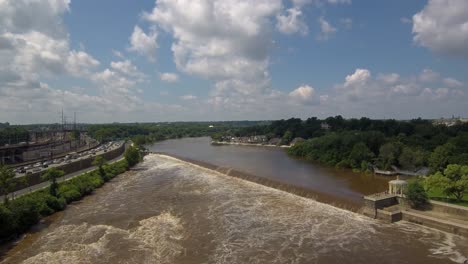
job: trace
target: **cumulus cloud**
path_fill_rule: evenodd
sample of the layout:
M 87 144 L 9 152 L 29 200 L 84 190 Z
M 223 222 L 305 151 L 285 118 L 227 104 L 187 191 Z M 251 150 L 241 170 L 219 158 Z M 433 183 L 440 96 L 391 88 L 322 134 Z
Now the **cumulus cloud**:
M 111 68 L 123 74 L 131 77 L 135 77 L 140 79 L 144 78 L 144 74 L 140 71 L 138 69 L 130 60 L 125 60 L 124 61 L 120 61 L 114 62 L 113 60 L 110 64 Z
M 175 73 L 171 73 L 167 72 L 165 73 L 161 73 L 160 75 L 160 79 L 163 81 L 171 83 L 178 82 L 179 78 L 179 76 Z
M 146 34 L 139 26 L 135 26 L 132 34 L 130 37 L 130 46 L 129 50 L 137 53 L 141 55 L 146 56 L 148 60 L 154 62 L 156 54 L 156 49 L 158 48 L 157 39 L 157 34 L 156 30 L 152 29 L 149 34 Z
M 337 30 L 334 26 L 332 26 L 328 21 L 327 22 L 323 16 L 318 19 L 318 20 L 320 27 L 321 32 L 320 33 L 317 37 L 319 40 L 328 40 L 330 36 L 334 34 Z
M 413 26 L 414 41 L 418 44 L 431 50 L 437 53 L 454 56 L 460 56 L 468 58 L 468 33 L 468 1 L 464 0 L 429 0 L 426 6 L 412 18 Z
M 289 97 L 295 102 L 301 104 L 311 104 L 315 102 L 316 101 L 315 94 L 315 89 L 312 87 L 308 85 L 303 85 L 289 93 Z
M 301 19 L 302 13 L 302 12 L 298 7 L 294 7 L 286 10 L 286 14 L 278 14 L 277 17 L 277 21 L 276 28 L 281 32 L 287 34 L 300 33 L 305 36 L 308 32 L 308 28 L 304 21 Z
M 456 88 L 463 87 L 464 84 L 460 81 L 456 79 L 448 77 L 449 78 L 444 78 L 443 81 L 444 84 L 449 87 Z
M 386 113 L 392 116 L 408 116 L 408 114 L 414 114 L 425 115 L 439 112 L 447 114 L 448 109 L 458 113 L 463 106 L 463 101 L 467 99 L 464 90 L 460 87 L 456 89 L 449 89 L 446 87 L 440 87 L 443 83 L 438 73 L 424 69 L 420 75 L 414 76 L 402 77 L 396 74 L 379 74 L 374 78 L 369 69 L 356 69 L 354 73 L 346 76 L 344 82 L 336 86 L 335 93 L 331 94 L 328 102 L 338 109 L 344 111 L 358 113 L 358 108 L 365 116 L 365 112 L 370 113 L 368 109 L 372 109 L 381 115 Z M 425 75 L 430 76 L 430 78 L 420 78 Z M 431 108 L 426 107 L 431 103 Z M 446 103 L 450 101 L 452 105 Z M 438 76 L 434 79 L 432 76 Z
M 144 109 L 148 107 L 135 95 L 139 92 L 135 85 L 142 81 L 143 75 L 131 62 L 126 60 L 111 63 L 111 68 L 98 72 L 100 62 L 82 48 L 78 50 L 72 49 L 68 32 L 64 26 L 63 15 L 69 11 L 70 0 L 49 0 L 41 1 L 19 0 L 5 0 L 0 2 L 0 111 L 0 119 L 9 120 L 14 116 L 16 122 L 52 122 L 51 118 L 61 108 L 81 112 L 84 121 L 87 117 L 89 121 L 105 120 L 109 118 L 116 119 L 116 112 L 126 112 Z M 88 80 L 96 87 L 82 88 L 78 90 L 74 89 L 72 84 L 59 89 L 50 86 L 43 80 L 52 79 L 71 82 L 72 77 Z M 92 95 L 84 93 L 89 89 L 93 89 Z M 83 47 L 83 43 L 79 43 L 79 47 Z
M 252 97 L 264 94 L 269 88 L 269 76 L 268 71 L 269 61 L 268 52 L 272 42 L 272 18 L 282 10 L 282 0 L 234 1 L 235 0 L 194 1 L 185 0 L 179 1 L 161 0 L 156 2 L 153 12 L 142 14 L 144 19 L 171 34 L 174 40 L 172 47 L 175 64 L 180 71 L 214 81 L 215 83 L 211 102 L 216 105 L 220 101 L 238 104 L 250 100 L 244 96 Z M 219 99 L 229 97 L 229 100 Z
M 419 79 L 423 82 L 434 82 L 438 80 L 440 76 L 440 74 L 430 69 L 423 69 L 423 70 L 419 76 Z
M 378 74 L 380 75 L 376 78 L 379 80 L 383 82 L 388 84 L 392 84 L 397 83 L 400 79 L 400 75 L 395 73 L 392 73 L 388 74 Z

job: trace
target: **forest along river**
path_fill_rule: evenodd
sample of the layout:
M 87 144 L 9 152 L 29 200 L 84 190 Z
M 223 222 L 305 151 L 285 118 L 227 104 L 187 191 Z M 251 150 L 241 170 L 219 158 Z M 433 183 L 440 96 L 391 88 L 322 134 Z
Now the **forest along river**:
M 2 256 L 4 263 L 211 263 L 445 263 L 462 262 L 468 254 L 468 239 L 404 222 L 388 225 L 352 212 L 257 184 L 218 173 L 163 155 L 149 155 L 133 171 L 117 177 L 94 194 L 71 206 L 65 211 L 47 219 L 50 225 L 26 236 Z M 260 161 L 256 166 L 263 166 Z M 197 152 L 196 148 L 189 151 Z

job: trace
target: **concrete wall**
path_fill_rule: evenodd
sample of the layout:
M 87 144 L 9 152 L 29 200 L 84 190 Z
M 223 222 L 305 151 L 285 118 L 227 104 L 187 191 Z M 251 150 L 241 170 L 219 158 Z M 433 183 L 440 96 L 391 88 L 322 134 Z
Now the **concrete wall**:
M 57 169 L 62 170 L 67 174 L 75 172 L 91 167 L 95 157 L 90 158 L 82 159 L 81 160 L 62 165 L 57 167 Z M 29 175 L 18 178 L 20 182 L 16 187 L 15 191 L 19 190 L 38 184 L 45 181 L 42 177 L 44 171 L 39 172 L 35 173 Z M 118 157 L 124 152 L 125 148 L 125 143 L 123 145 L 116 149 L 106 152 L 101 155 L 107 160 L 111 160 Z
M 402 220 L 414 223 L 444 231 L 468 237 L 468 226 L 463 225 L 461 224 L 443 220 L 416 213 L 417 212 L 402 211 Z
M 402 214 L 400 210 L 392 212 L 379 209 L 377 209 L 377 213 L 375 218 L 382 220 L 388 223 L 391 223 L 396 222 L 402 220 Z
M 440 212 L 444 213 L 458 216 L 465 217 L 468 219 L 468 207 L 466 207 L 455 205 L 440 202 L 432 200 L 430 201 L 432 208 L 432 210 L 436 212 Z

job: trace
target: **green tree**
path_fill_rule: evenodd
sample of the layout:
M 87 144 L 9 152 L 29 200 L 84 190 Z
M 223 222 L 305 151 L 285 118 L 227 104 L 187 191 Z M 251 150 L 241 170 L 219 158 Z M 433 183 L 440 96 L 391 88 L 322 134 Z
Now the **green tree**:
M 365 162 L 370 162 L 374 156 L 374 154 L 367 146 L 367 145 L 362 142 L 359 142 L 354 145 L 350 153 L 349 158 L 352 164 L 350 165 L 354 168 L 362 167 L 362 163 Z
M 99 174 L 104 181 L 106 174 L 104 168 L 105 164 L 106 166 L 106 162 L 105 158 L 100 155 L 96 157 L 92 164 L 95 166 L 97 166 L 99 171 Z
M 132 136 L 132 140 L 134 144 L 138 147 L 142 147 L 143 145 L 147 143 L 147 139 L 146 136 L 142 135 L 138 135 L 133 137 Z
M 457 201 L 461 201 L 464 195 L 464 194 L 468 192 L 468 165 L 464 165 L 450 164 L 443 172 L 437 172 L 433 175 L 426 178 L 426 189 L 430 190 L 434 188 L 437 189 L 442 189 L 443 193 L 449 196 L 452 195 L 456 198 Z
M 130 146 L 130 147 L 126 149 L 124 156 L 127 162 L 130 167 L 135 165 L 140 161 L 141 157 L 139 150 L 135 147 L 134 146 Z
M 63 176 L 64 175 L 64 171 L 56 169 L 57 168 L 50 168 L 44 173 L 43 178 L 50 181 L 51 183 L 49 189 L 51 195 L 55 197 L 57 197 L 57 192 L 58 186 L 57 179 Z
M 419 167 L 423 165 L 424 163 L 425 155 L 423 151 L 419 150 L 414 150 L 408 147 L 404 147 L 398 159 L 399 164 L 405 169 L 414 169 Z
M 455 150 L 455 146 L 450 143 L 448 143 L 441 146 L 438 146 L 430 156 L 429 159 L 429 166 L 432 172 L 443 171 L 449 163 L 450 162 L 450 158 L 453 154 Z
M 423 208 L 428 202 L 428 196 L 426 191 L 423 186 L 419 180 L 413 180 L 411 181 L 410 181 L 405 192 L 405 194 L 412 208 Z
M 13 192 L 16 186 L 17 182 L 15 179 L 15 175 L 14 171 L 10 168 L 6 166 L 2 165 L 0 165 L 0 193 L 4 195 L 4 203 L 8 205 L 8 195 L 12 192 Z
M 281 143 L 283 145 L 288 145 L 293 139 L 293 134 L 290 130 L 286 131 L 282 138 Z
M 384 169 L 389 169 L 391 165 L 396 165 L 397 161 L 397 157 L 398 158 L 400 154 L 401 148 L 399 144 L 395 142 L 390 142 L 381 146 L 379 150 L 379 157 L 380 166 Z

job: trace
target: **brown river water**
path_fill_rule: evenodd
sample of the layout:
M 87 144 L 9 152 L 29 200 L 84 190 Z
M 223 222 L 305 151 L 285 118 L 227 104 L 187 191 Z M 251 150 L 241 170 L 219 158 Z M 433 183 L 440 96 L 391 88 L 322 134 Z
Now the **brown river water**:
M 147 155 L 134 171 L 119 176 L 85 199 L 69 206 L 66 210 L 47 219 L 32 232 L 13 244 L 1 257 L 3 263 L 224 263 L 462 263 L 468 255 L 468 239 L 432 229 L 404 222 L 386 224 L 347 210 L 216 172 L 164 155 Z M 288 183 L 340 198 L 358 201 L 362 195 L 384 189 L 388 179 L 323 168 L 303 161 L 291 159 L 281 149 L 232 146 L 211 146 L 206 138 L 167 141 L 153 145 L 152 149 L 221 166 L 229 167 Z

